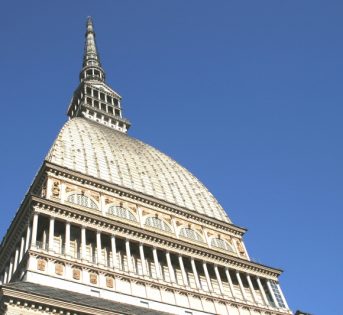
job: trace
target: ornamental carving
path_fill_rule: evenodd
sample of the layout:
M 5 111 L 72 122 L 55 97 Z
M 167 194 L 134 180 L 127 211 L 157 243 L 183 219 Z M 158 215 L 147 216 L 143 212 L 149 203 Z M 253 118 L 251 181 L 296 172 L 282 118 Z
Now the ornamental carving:
M 37 264 L 37 269 L 41 271 L 45 271 L 46 267 L 46 261 L 43 259 L 38 259 Z
M 96 274 L 92 273 L 90 275 L 90 283 L 93 284 L 97 284 L 98 280 L 98 276 Z
M 72 187 L 68 186 L 65 188 L 65 190 L 67 193 L 73 191 L 74 189 Z
M 112 198 L 110 198 L 106 197 L 105 199 L 105 203 L 106 205 L 112 203 L 113 202 Z
M 80 269 L 73 269 L 72 273 L 73 279 L 78 280 L 80 280 L 81 276 L 81 272 Z
M 55 265 L 55 273 L 58 275 L 62 276 L 64 273 L 64 265 L 58 263 L 56 264 Z
M 59 198 L 60 194 L 59 182 L 53 182 L 52 192 L 52 196 L 55 198 Z
M 243 246 L 241 242 L 240 241 L 236 241 L 237 247 L 238 250 L 240 254 L 244 256 L 245 255 L 245 251 Z
M 106 276 L 106 286 L 109 288 L 113 288 L 113 278 L 108 276 L 107 278 Z

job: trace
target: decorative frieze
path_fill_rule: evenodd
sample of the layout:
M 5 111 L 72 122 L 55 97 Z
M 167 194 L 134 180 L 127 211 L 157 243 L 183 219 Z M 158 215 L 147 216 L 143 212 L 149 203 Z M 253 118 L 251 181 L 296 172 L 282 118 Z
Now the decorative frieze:
M 46 269 L 47 261 L 43 259 L 38 259 L 37 262 L 37 270 L 41 271 L 45 271 Z
M 81 278 L 81 270 L 77 268 L 73 268 L 72 271 L 72 275 L 73 279 L 78 280 L 82 279 Z

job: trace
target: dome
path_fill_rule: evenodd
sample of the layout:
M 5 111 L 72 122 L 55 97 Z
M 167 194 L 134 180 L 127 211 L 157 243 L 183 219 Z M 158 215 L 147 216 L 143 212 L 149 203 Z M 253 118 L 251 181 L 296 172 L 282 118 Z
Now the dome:
M 65 123 L 46 157 L 47 161 L 74 171 L 106 181 L 168 202 L 226 222 L 230 222 L 229 218 L 219 203 L 200 181 L 187 170 L 172 159 L 153 147 L 118 131 L 84 118 L 74 118 Z

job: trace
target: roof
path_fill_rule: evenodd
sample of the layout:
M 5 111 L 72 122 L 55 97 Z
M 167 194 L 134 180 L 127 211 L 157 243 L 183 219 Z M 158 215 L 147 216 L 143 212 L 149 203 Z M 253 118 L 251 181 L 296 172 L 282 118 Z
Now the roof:
M 50 162 L 74 171 L 125 187 L 130 189 L 171 203 L 226 222 L 230 222 L 229 218 L 219 203 L 200 181 L 187 170 L 172 159 L 155 148 L 125 134 L 87 119 L 76 117 L 65 123 L 46 157 L 46 161 Z
M 95 308 L 107 311 L 114 312 L 126 315 L 172 315 L 169 313 L 154 310 L 147 308 L 122 303 L 101 298 L 95 297 L 88 295 L 56 288 L 33 283 L 27 282 L 13 282 L 15 283 L 10 283 L 3 286 L 4 288 L 13 289 L 18 291 L 52 299 L 74 304 Z

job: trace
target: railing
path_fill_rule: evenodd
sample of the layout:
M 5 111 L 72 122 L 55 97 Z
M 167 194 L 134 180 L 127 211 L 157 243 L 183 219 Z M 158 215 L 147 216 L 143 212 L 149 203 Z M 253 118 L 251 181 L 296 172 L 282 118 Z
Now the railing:
M 37 241 L 36 244 L 37 249 L 48 250 L 49 248 L 49 244 L 45 242 L 43 242 Z

